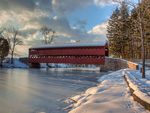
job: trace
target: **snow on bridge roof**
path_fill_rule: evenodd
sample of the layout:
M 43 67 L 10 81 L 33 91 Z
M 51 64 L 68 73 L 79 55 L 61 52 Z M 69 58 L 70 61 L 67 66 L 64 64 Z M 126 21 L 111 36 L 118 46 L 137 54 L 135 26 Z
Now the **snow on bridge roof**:
M 74 47 L 90 47 L 94 46 L 95 47 L 100 46 L 104 46 L 108 43 L 106 42 L 102 41 L 104 42 L 96 43 L 72 43 L 60 44 L 62 45 L 58 44 L 53 44 L 49 45 L 51 44 L 42 45 L 30 48 L 31 49 L 38 49 L 51 48 L 61 48 Z

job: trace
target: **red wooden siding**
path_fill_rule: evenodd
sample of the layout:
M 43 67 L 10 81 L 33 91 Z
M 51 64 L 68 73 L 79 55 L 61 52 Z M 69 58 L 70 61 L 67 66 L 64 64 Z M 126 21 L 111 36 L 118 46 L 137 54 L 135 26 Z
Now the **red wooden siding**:
M 104 64 L 105 60 L 105 56 L 106 52 L 105 50 L 105 46 L 100 46 L 94 47 L 96 46 L 92 46 L 88 47 L 76 47 L 52 48 L 33 48 L 29 49 L 29 62 L 32 63 L 64 63 L 81 64 Z

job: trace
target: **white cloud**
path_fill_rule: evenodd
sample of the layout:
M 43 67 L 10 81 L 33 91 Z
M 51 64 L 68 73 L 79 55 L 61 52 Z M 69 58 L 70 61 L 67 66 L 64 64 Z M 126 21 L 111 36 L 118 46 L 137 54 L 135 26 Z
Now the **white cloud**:
M 101 6 L 112 5 L 117 4 L 125 0 L 94 0 L 94 2 L 97 6 Z
M 101 24 L 94 27 L 93 28 L 90 32 L 89 30 L 89 33 L 97 35 L 102 35 L 100 36 L 106 37 L 107 32 L 107 28 L 108 22 L 105 22 Z
M 60 15 L 68 14 L 69 13 L 77 9 L 82 8 L 93 3 L 93 0 L 52 0 L 52 6 L 55 11 Z
M 28 49 L 32 46 L 28 45 L 17 45 L 16 48 L 15 52 L 16 51 L 15 53 L 17 53 L 17 56 L 24 56 L 24 57 L 28 56 Z
M 95 4 L 97 5 L 101 5 L 112 4 L 113 2 L 113 0 L 94 0 Z

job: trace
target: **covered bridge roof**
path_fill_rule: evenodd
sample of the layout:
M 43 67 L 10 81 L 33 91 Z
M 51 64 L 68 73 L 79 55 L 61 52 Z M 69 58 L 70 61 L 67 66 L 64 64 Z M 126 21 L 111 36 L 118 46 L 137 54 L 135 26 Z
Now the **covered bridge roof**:
M 31 49 L 39 49 L 52 48 L 63 48 L 76 47 L 91 47 L 104 46 L 108 43 L 106 42 L 102 41 L 104 42 L 96 43 L 73 43 L 59 44 L 49 44 L 37 46 L 30 48 Z

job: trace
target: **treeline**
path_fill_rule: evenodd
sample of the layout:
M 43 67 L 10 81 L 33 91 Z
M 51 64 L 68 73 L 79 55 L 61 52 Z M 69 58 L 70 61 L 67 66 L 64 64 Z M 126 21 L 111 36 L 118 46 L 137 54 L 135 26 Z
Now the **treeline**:
M 107 29 L 108 33 L 107 34 L 107 38 L 109 39 L 110 53 L 112 55 L 115 57 L 117 57 L 127 59 L 140 59 L 145 55 L 144 57 L 149 60 L 150 56 L 150 6 L 150 0 L 142 0 L 141 3 L 135 5 L 134 3 L 131 7 L 131 4 L 126 2 L 125 1 L 120 4 L 120 6 L 115 9 L 109 20 Z M 144 53 L 144 54 L 142 53 L 143 51 Z

